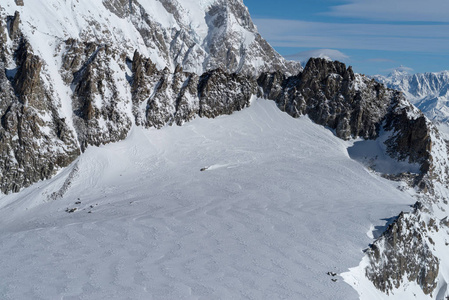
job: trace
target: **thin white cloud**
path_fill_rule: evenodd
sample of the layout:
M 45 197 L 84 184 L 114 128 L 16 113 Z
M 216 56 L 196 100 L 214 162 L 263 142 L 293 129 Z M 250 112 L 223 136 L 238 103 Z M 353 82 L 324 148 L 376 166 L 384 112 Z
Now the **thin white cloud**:
M 398 68 L 394 68 L 383 70 L 386 72 L 392 73 L 393 72 L 398 72 L 402 73 L 411 74 L 414 72 L 414 69 L 412 68 L 401 65 L 402 66 L 396 67 Z
M 300 52 L 292 55 L 285 56 L 287 59 L 294 60 L 302 62 L 306 62 L 309 58 L 313 57 L 326 58 L 333 60 L 337 60 L 339 61 L 346 62 L 349 58 L 348 56 L 340 51 L 333 49 L 317 49 L 313 50 Z
M 362 19 L 390 21 L 406 21 L 439 22 L 449 22 L 449 0 L 378 0 L 374 1 L 358 0 L 350 0 L 348 4 L 339 5 L 331 7 L 331 11 L 324 14 L 335 16 Z
M 367 61 L 372 62 L 387 63 L 395 63 L 395 61 L 391 59 L 381 58 L 370 58 L 372 59 L 368 59 Z
M 260 33 L 266 39 L 275 47 L 293 47 L 316 48 L 343 49 L 379 50 L 390 51 L 410 51 L 440 53 L 445 53 L 449 52 L 449 25 L 410 25 L 388 24 L 353 24 L 333 23 L 311 22 L 292 20 L 270 19 L 255 19 L 254 22 L 256 23 Z

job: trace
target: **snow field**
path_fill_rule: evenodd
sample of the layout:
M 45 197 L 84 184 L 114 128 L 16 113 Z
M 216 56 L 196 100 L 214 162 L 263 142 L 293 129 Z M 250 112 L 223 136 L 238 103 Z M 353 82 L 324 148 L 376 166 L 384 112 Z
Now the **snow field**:
M 395 184 L 366 171 L 362 165 L 350 159 L 346 150 L 350 143 L 340 140 L 323 127 L 314 124 L 306 117 L 294 119 L 278 110 L 273 101 L 255 100 L 250 108 L 234 114 L 213 119 L 197 119 L 180 127 L 167 127 L 160 130 L 147 130 L 135 127 L 125 141 L 97 148 L 92 146 L 71 166 L 63 170 L 52 180 L 39 183 L 16 194 L 0 197 L 0 299 L 294 299 L 357 299 L 357 293 L 338 276 L 330 276 L 327 272 L 341 273 L 359 264 L 363 256 L 362 250 L 372 241 L 365 233 L 372 227 L 385 225 L 384 218 L 396 215 L 415 201 L 410 195 L 399 191 Z M 63 197 L 52 201 L 49 195 L 62 190 Z M 65 211 L 77 208 L 72 214 Z

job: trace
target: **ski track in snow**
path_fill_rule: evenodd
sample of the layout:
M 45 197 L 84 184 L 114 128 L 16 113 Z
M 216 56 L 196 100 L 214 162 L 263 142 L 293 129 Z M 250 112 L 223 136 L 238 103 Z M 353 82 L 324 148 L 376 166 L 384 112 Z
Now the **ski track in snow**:
M 0 299 L 357 299 L 357 293 L 339 277 L 330 277 L 327 272 L 341 273 L 359 264 L 363 256 L 362 250 L 372 241 L 365 233 L 385 224 L 382 219 L 396 215 L 415 201 L 411 196 L 398 190 L 395 184 L 370 173 L 360 164 L 350 159 L 347 150 L 349 143 L 336 138 L 329 130 L 314 124 L 306 117 L 294 119 L 282 112 L 271 101 L 255 100 L 251 107 L 240 112 L 214 119 L 197 119 L 180 127 L 167 127 L 160 130 L 134 128 L 125 141 L 100 147 L 90 147 L 77 161 L 79 170 L 62 198 L 50 202 L 47 196 L 60 189 L 74 165 L 63 170 L 53 179 L 36 184 L 17 194 L 0 197 Z M 77 207 L 77 211 L 68 214 L 65 209 Z M 204 173 L 199 170 L 204 167 L 209 167 Z

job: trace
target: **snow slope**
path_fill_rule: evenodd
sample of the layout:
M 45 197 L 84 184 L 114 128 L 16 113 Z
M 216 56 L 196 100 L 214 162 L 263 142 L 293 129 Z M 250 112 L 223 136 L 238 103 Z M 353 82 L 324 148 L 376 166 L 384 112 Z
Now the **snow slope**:
M 248 10 L 241 0 L 201 0 L 197 1 L 185 0 L 105 0 L 101 1 L 79 0 L 65 0 L 25 1 L 23 6 L 18 6 L 14 0 L 4 0 L 0 5 L 0 16 L 13 15 L 18 10 L 22 21 L 20 28 L 26 38 L 40 57 L 52 68 L 64 47 L 64 42 L 71 39 L 102 44 L 112 48 L 118 48 L 131 59 L 135 50 L 152 60 L 160 70 L 166 67 L 173 72 L 178 64 L 186 71 L 201 74 L 208 70 L 222 68 L 230 72 L 239 72 L 256 76 L 263 71 L 281 70 L 295 73 L 301 68 L 298 63 L 286 62 L 259 34 L 249 15 Z
M 166 127 L 159 130 L 134 127 L 125 141 L 99 147 L 91 147 L 70 166 L 50 180 L 38 183 L 16 194 L 0 197 L 0 299 L 357 299 L 357 293 L 338 276 L 328 276 L 327 272 L 341 273 L 359 264 L 363 256 L 362 250 L 381 232 L 388 219 L 415 202 L 411 192 L 400 192 L 397 183 L 380 178 L 349 157 L 347 150 L 353 144 L 336 138 L 330 131 L 313 123 L 306 117 L 295 119 L 279 110 L 274 102 L 254 99 L 251 107 L 229 116 L 222 116 L 215 119 L 197 119 L 181 127 Z M 76 209 L 72 214 L 65 210 Z

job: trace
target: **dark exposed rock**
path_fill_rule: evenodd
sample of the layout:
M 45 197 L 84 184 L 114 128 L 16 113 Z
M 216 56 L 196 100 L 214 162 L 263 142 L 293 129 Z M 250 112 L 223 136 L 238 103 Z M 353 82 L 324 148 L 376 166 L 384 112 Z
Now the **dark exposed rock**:
M 70 84 L 73 80 L 74 71 L 75 72 L 81 68 L 83 63 L 82 58 L 85 56 L 83 48 L 79 46 L 79 42 L 72 38 L 65 41 L 65 45 L 66 49 L 62 57 L 62 77 L 66 84 Z
M 149 58 L 143 58 L 136 49 L 132 61 L 132 71 L 133 75 L 132 80 L 132 87 L 131 91 L 133 96 L 133 102 L 137 103 L 141 102 L 150 96 L 151 92 L 149 85 L 155 79 L 150 76 L 159 75 L 159 73 L 155 65 Z
M 135 119 L 136 125 L 152 126 L 147 124 L 147 113 L 151 104 L 151 95 L 154 99 L 155 90 L 160 90 L 161 86 L 161 81 L 163 76 L 163 72 L 161 72 L 157 69 L 155 64 L 148 58 L 143 57 L 138 51 L 135 51 L 133 57 L 131 64 L 132 74 L 131 88 L 133 107 L 133 112 Z M 165 125 L 166 117 L 162 117 L 164 121 L 155 121 L 155 123 L 160 123 L 160 126 Z M 143 104 L 146 108 L 142 111 Z
M 449 218 L 447 217 L 443 218 L 440 222 L 441 224 L 449 228 Z
M 183 80 L 178 81 L 178 87 L 180 83 L 182 83 L 181 87 L 176 91 L 177 95 L 175 105 L 175 110 L 176 112 L 174 117 L 176 125 L 181 125 L 185 122 L 194 119 L 199 112 L 199 107 L 200 103 L 196 100 L 192 101 L 198 94 L 198 84 L 199 78 L 196 74 L 190 73 L 186 73 L 185 78 L 184 76 Z
M 6 36 L 6 27 L 4 22 L 2 18 L 0 16 L 0 45 L 5 45 L 7 37 Z M 7 50 L 4 46 L 0 46 L 0 61 L 3 63 L 7 62 L 6 61 Z M 3 71 L 3 70 L 4 69 L 0 70 Z
M 144 58 L 136 51 L 132 63 L 133 77 L 132 81 L 133 109 L 137 124 L 160 128 L 166 125 L 175 124 L 179 125 L 191 120 L 196 116 L 212 118 L 224 114 L 229 114 L 249 106 L 250 97 L 256 93 L 256 84 L 252 79 L 236 74 L 229 74 L 219 69 L 208 72 L 199 77 L 195 74 L 183 71 L 179 65 L 172 74 L 168 69 L 158 71 L 153 63 L 148 58 Z M 144 120 L 138 108 L 147 100 L 145 119 Z
M 41 105 L 40 96 L 43 92 L 40 88 L 41 84 L 40 71 L 41 73 L 42 63 L 39 57 L 33 54 L 30 50 L 31 47 L 27 41 L 23 41 L 16 52 L 16 57 L 18 69 L 13 81 L 13 85 L 16 95 L 18 95 L 22 104 L 28 104 L 40 109 L 46 109 Z
M 200 108 L 199 115 L 202 117 L 206 117 L 213 118 L 219 115 L 230 114 L 235 111 L 238 111 L 248 106 L 249 106 L 251 97 L 256 93 L 256 86 L 254 82 L 245 77 L 235 74 L 228 74 L 219 69 L 205 73 L 201 76 L 198 91 L 200 99 Z
M 352 137 L 360 137 L 372 139 L 378 136 L 380 126 L 391 104 L 397 102 L 398 95 L 386 89 L 380 84 L 358 75 L 357 80 L 351 68 L 347 68 L 343 63 L 328 61 L 324 59 L 310 59 L 304 70 L 296 76 L 286 77 L 280 73 L 262 74 L 257 80 L 263 91 L 262 96 L 276 101 L 280 109 L 295 117 L 306 114 L 316 123 L 335 129 L 338 137 L 345 139 Z
M 20 32 L 19 28 L 20 22 L 20 15 L 18 11 L 16 11 L 14 15 L 15 16 L 9 16 L 7 19 L 8 29 L 8 33 L 11 39 L 14 40 L 20 36 Z
M 78 136 L 78 139 L 83 150 L 89 145 L 98 145 L 121 140 L 125 138 L 131 126 L 131 120 L 119 106 L 127 105 L 126 100 L 121 98 L 118 89 L 119 84 L 114 74 L 114 70 L 110 68 L 111 64 L 124 64 L 125 62 L 118 62 L 114 60 L 114 56 L 118 58 L 119 53 L 114 53 L 107 45 L 92 43 L 82 43 L 75 40 L 66 40 L 67 52 L 63 59 L 63 67 L 66 71 L 64 75 L 65 80 L 72 79 L 71 84 L 74 88 L 73 101 L 73 105 L 75 117 L 74 121 Z
M 426 123 L 426 118 L 421 114 L 416 119 L 408 117 L 408 112 L 410 111 L 411 107 L 403 107 L 399 109 L 395 108 L 399 105 L 397 102 L 393 108 L 393 113 L 388 114 L 386 119 L 385 130 L 389 131 L 393 131 L 397 133 L 385 142 L 387 146 L 387 151 L 391 156 L 400 160 L 404 160 L 408 159 L 409 162 L 413 162 L 420 163 L 421 167 L 421 172 L 425 173 L 429 171 L 430 164 L 429 166 L 431 146 L 430 129 Z
M 439 260 L 434 256 L 427 243 L 426 238 L 431 240 L 426 234 L 426 225 L 416 226 L 416 224 L 420 224 L 419 214 L 407 214 L 401 213 L 395 222 L 391 224 L 379 239 L 374 242 L 366 252 L 370 260 L 370 264 L 366 270 L 366 275 L 374 284 L 378 289 L 388 294 L 394 289 L 399 287 L 406 277 L 410 282 L 417 282 L 425 294 L 431 294 L 437 286 L 436 280 L 438 275 L 439 267 Z
M 24 39 L 15 51 L 15 62 L 18 67 L 14 79 L 7 78 L 5 72 L 0 72 L 0 92 L 1 96 L 0 109 L 1 124 L 0 131 L 0 189 L 2 193 L 17 192 L 21 188 L 41 180 L 50 178 L 58 168 L 65 167 L 79 155 L 79 150 L 72 133 L 66 124 L 64 119 L 60 118 L 52 98 L 42 83 L 40 76 L 42 61 L 34 55 L 30 45 Z M 0 69 L 5 71 L 4 62 L 0 62 Z M 1 53 L 7 53 L 3 47 Z M 0 48 L 5 45 L 1 43 Z
M 24 1 L 22 0 L 15 0 L 16 5 L 19 6 L 24 6 Z
M 68 175 L 63 184 L 58 191 L 56 191 L 49 195 L 48 198 L 50 200 L 57 200 L 63 197 L 67 191 L 68 191 L 72 184 L 72 182 L 79 172 L 78 163 L 75 163 L 75 164 L 69 175 Z
M 132 10 L 132 0 L 103 0 L 103 5 L 109 10 L 121 18 L 124 18 L 128 16 Z

